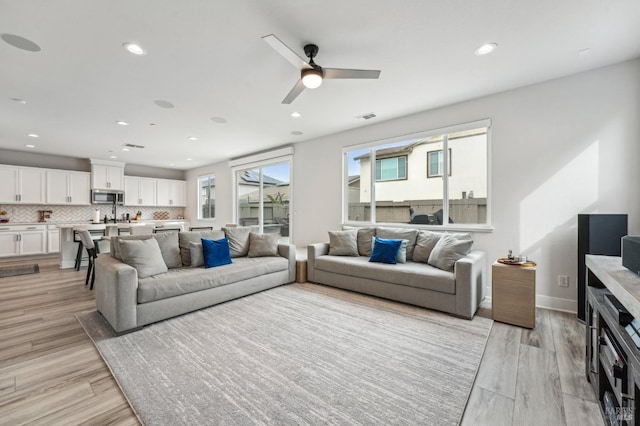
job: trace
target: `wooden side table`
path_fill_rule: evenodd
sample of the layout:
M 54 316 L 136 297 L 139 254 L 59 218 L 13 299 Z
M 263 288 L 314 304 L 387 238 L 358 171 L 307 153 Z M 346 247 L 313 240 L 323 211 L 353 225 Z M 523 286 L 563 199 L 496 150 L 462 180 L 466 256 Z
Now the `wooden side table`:
M 307 282 L 307 256 L 306 247 L 302 248 L 298 248 L 296 251 L 296 270 L 295 281 L 298 283 L 303 283 Z
M 495 261 L 492 266 L 492 311 L 494 320 L 532 329 L 535 328 L 535 298 L 536 294 L 535 285 L 536 267 L 525 267 L 513 265 L 506 265 Z

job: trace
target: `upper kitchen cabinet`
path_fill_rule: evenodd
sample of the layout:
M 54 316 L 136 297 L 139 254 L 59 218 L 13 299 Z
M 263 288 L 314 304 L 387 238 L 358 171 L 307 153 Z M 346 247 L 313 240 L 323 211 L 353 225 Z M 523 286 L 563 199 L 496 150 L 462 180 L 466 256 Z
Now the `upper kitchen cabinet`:
M 46 191 L 47 204 L 72 205 L 90 205 L 90 173 L 58 170 L 47 170 L 46 174 L 47 178 Z
M 91 188 L 95 189 L 120 190 L 124 190 L 124 163 L 102 160 L 91 159 L 91 166 L 92 170 L 91 175 Z
M 125 197 L 124 206 L 156 206 L 156 179 L 130 176 L 125 176 Z
M 186 206 L 186 182 L 178 180 L 157 179 L 157 206 L 171 206 L 182 207 Z
M 0 186 L 0 203 L 21 204 L 45 204 L 45 170 L 37 168 L 4 165 L 0 165 L 0 182 L 3 182 Z

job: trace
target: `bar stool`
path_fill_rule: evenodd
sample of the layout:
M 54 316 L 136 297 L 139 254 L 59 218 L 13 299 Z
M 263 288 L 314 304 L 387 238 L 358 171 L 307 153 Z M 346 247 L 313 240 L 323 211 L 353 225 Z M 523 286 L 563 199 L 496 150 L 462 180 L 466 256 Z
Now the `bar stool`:
M 83 248 L 83 243 L 81 239 L 79 239 L 79 233 L 85 230 L 90 234 L 93 241 L 98 241 L 102 239 L 106 234 L 106 228 L 97 228 L 93 229 L 89 228 L 87 229 L 73 229 L 73 241 L 79 243 L 75 262 L 74 267 L 78 272 L 80 269 L 82 260 Z M 95 243 L 96 252 L 99 253 L 99 244 Z
M 152 234 L 155 227 L 151 226 L 131 226 L 130 229 L 130 235 L 145 235 Z
M 181 232 L 181 229 L 179 228 L 174 228 L 164 227 L 162 228 L 154 228 L 153 233 L 158 233 L 177 232 Z
M 98 248 L 97 241 L 94 241 L 92 234 L 87 230 L 80 230 L 75 232 L 77 232 L 80 239 L 81 245 L 85 247 L 88 255 L 88 259 L 87 274 L 85 282 L 85 286 L 88 285 L 91 276 L 91 284 L 90 289 L 92 290 L 94 286 L 95 278 L 95 270 L 94 263 L 97 256 Z

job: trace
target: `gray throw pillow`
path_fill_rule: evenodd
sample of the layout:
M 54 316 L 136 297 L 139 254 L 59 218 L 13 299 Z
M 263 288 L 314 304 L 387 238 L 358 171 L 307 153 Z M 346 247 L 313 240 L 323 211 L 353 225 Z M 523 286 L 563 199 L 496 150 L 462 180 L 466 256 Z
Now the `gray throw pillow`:
M 413 256 L 412 260 L 415 262 L 428 263 L 429 256 L 443 233 L 438 233 L 424 230 L 420 230 L 418 234 L 415 247 L 413 252 Z
M 247 257 L 255 257 L 278 256 L 278 240 L 280 235 L 276 233 L 261 234 L 252 232 L 250 234 L 250 242 Z
M 247 256 L 250 244 L 249 237 L 251 232 L 257 232 L 260 227 L 250 226 L 245 226 L 243 227 L 226 227 L 222 229 L 229 242 L 230 254 L 232 258 Z
M 195 242 L 190 242 L 190 261 L 191 259 L 190 266 L 193 267 L 199 267 L 204 266 L 204 259 L 202 243 L 200 241 L 199 243 Z
M 445 232 L 436 244 L 431 253 L 428 260 L 428 264 L 437 268 L 447 271 L 453 271 L 455 262 L 468 254 L 470 251 L 473 241 L 469 234 L 459 234 L 456 236 Z
M 354 230 L 336 231 L 329 231 L 330 246 L 328 255 L 339 256 L 359 256 L 357 244 L 357 234 L 358 232 L 355 228 Z
M 214 240 L 218 240 L 225 237 L 224 231 L 216 230 L 209 230 L 205 231 L 196 231 L 180 232 L 178 235 L 181 260 L 183 266 L 191 266 L 190 242 L 194 242 L 201 243 L 201 238 Z
M 344 225 L 342 230 L 349 230 L 358 229 L 357 242 L 358 252 L 360 256 L 365 256 L 370 257 L 372 250 L 372 244 L 373 238 L 376 234 L 376 228 L 361 228 L 345 225 Z
M 179 237 L 177 232 L 167 232 L 161 233 L 153 234 L 153 238 L 157 240 L 164 262 L 169 269 L 182 267 L 182 264 L 179 243 Z
M 150 239 L 154 237 L 150 234 L 145 234 L 143 235 L 126 235 L 114 237 L 110 238 L 110 248 L 111 256 L 116 259 L 122 261 L 122 257 L 120 251 L 120 246 L 121 241 L 130 240 L 137 240 Z
M 123 262 L 128 264 L 136 269 L 138 274 L 139 279 L 150 277 L 158 274 L 165 273 L 169 270 L 164 262 L 158 243 L 154 238 L 149 239 L 125 240 L 120 241 L 120 251 Z
M 408 241 L 407 248 L 407 260 L 413 260 L 413 253 L 415 246 L 418 233 L 418 230 L 414 229 L 395 228 L 379 227 L 376 232 L 376 234 L 379 238 L 386 239 L 403 239 Z

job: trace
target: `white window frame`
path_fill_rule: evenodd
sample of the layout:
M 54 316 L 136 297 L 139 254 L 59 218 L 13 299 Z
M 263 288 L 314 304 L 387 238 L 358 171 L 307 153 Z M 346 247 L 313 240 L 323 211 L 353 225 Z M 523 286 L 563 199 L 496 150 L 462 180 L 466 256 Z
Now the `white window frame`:
M 201 179 L 206 178 L 213 178 L 215 182 L 215 173 L 211 173 L 207 174 L 204 174 L 197 177 L 197 187 L 198 185 L 197 192 L 197 220 L 202 221 L 215 221 L 215 212 L 213 217 L 205 218 L 201 217 L 202 215 L 201 192 Z M 215 207 L 215 195 L 213 198 L 214 202 Z M 214 196 L 215 194 L 215 183 L 214 185 Z
M 476 121 L 455 125 L 379 140 L 349 146 L 342 149 L 343 172 L 342 181 L 342 221 L 344 225 L 355 226 L 367 226 L 376 225 L 391 226 L 401 228 L 419 228 L 439 230 L 489 232 L 493 231 L 491 216 L 493 197 L 492 198 L 491 137 L 492 127 L 490 118 Z M 447 172 L 443 177 L 443 218 L 449 218 L 449 198 L 448 183 L 450 172 L 448 137 L 449 134 L 482 127 L 487 127 L 487 224 L 472 224 L 446 223 L 442 225 L 429 225 L 376 222 L 375 195 L 376 177 L 375 166 L 370 167 L 370 178 L 371 186 L 370 191 L 371 207 L 371 221 L 349 221 L 348 216 L 349 205 L 348 198 L 348 152 L 360 149 L 370 149 L 370 161 L 373 166 L 376 160 L 376 147 L 409 140 L 426 138 L 437 135 L 443 135 L 443 161 L 447 166 Z

